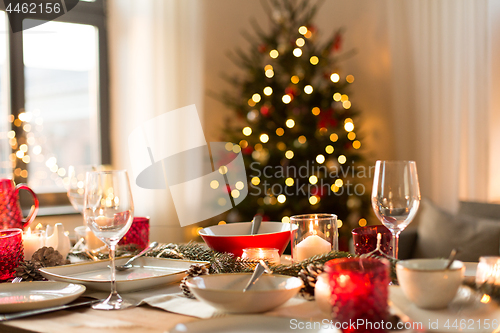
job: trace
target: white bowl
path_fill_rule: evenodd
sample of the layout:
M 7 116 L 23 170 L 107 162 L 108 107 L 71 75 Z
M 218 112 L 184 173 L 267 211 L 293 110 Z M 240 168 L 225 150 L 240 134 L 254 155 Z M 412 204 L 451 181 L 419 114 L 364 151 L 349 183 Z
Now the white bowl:
M 205 275 L 191 278 L 186 281 L 186 284 L 197 299 L 203 301 L 220 310 L 231 313 L 258 313 L 268 311 L 279 306 L 297 294 L 303 284 L 300 278 L 281 275 L 265 275 L 261 276 L 255 285 L 246 292 L 242 291 L 250 279 L 252 273 L 235 273 L 233 274 L 223 274 Z
M 426 309 L 438 309 L 445 308 L 454 298 L 464 278 L 465 266 L 461 261 L 455 261 L 449 270 L 444 269 L 448 263 L 448 259 L 413 259 L 399 261 L 396 266 L 396 270 L 398 281 L 403 292 L 407 298 L 421 308 Z

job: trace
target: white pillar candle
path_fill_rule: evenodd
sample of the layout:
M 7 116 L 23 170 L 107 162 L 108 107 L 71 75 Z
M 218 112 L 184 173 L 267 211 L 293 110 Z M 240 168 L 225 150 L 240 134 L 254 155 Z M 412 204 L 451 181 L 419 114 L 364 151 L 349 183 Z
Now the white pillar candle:
M 317 255 L 330 252 L 332 247 L 330 242 L 322 238 L 317 235 L 310 235 L 296 245 L 296 257 L 299 262 L 303 260 L 311 257 Z
M 27 262 L 27 260 L 31 260 L 33 253 L 45 245 L 44 238 L 42 234 L 42 231 L 35 230 L 34 232 L 31 232 L 31 228 L 28 228 L 28 229 L 23 235 L 24 258 Z

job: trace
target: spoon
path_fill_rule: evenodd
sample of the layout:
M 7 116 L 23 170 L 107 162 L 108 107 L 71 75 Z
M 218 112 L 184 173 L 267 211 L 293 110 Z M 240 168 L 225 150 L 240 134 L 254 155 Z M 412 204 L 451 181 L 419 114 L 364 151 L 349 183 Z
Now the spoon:
M 255 269 L 249 281 L 243 290 L 243 292 L 245 292 L 252 288 L 260 277 L 261 277 L 264 272 L 271 273 L 273 273 L 272 272 L 267 265 L 266 265 L 264 261 L 260 260 Z
M 260 215 L 255 215 L 252 221 L 251 230 L 250 234 L 253 235 L 257 234 L 261 223 L 262 221 L 262 216 Z
M 146 248 L 138 254 L 127 261 L 124 265 L 116 266 L 116 269 L 119 271 L 123 271 L 133 267 L 132 264 L 132 262 L 136 260 L 138 258 L 144 255 L 152 249 L 156 247 L 159 244 L 156 242 L 151 242 L 147 248 Z
M 448 259 L 448 263 L 445 269 L 447 270 L 450 269 L 451 266 L 455 260 L 455 258 L 459 251 L 459 249 L 455 248 L 451 251 L 449 258 Z

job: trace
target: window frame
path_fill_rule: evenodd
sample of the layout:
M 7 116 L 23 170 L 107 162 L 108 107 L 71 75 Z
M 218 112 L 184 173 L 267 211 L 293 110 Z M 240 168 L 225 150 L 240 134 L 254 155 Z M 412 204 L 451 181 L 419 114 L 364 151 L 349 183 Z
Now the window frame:
M 70 11 L 52 21 L 60 22 L 91 25 L 96 27 L 98 32 L 98 98 L 100 142 L 100 164 L 111 164 L 110 122 L 109 68 L 106 7 L 106 0 L 97 0 L 93 2 L 81 1 Z M 8 31 L 8 52 L 10 92 L 10 114 L 16 117 L 25 109 L 25 90 L 23 48 L 23 32 L 13 33 L 9 24 Z M 39 200 L 40 208 L 38 215 L 78 214 L 71 205 L 65 192 L 36 193 Z M 29 209 L 33 200 L 28 196 L 21 195 L 21 206 Z M 16 137 L 22 136 L 24 131 L 12 124 L 11 129 L 16 132 Z M 21 159 L 16 159 L 16 167 L 26 168 L 26 164 Z M 27 179 L 14 175 L 14 182 L 19 183 L 26 182 Z M 0 10 L 5 11 L 5 4 L 0 1 Z M 40 16 L 27 17 L 40 20 Z

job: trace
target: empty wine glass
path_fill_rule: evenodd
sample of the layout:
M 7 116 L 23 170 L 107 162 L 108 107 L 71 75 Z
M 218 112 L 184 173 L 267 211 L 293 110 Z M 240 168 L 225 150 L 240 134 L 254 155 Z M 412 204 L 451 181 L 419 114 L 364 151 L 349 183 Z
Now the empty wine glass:
M 115 262 L 115 249 L 118 242 L 126 233 L 132 224 L 134 207 L 127 172 L 123 170 L 121 171 L 102 171 L 88 172 L 86 177 L 84 203 L 84 217 L 88 226 L 92 232 L 108 246 L 109 250 L 111 277 L 111 292 L 107 299 L 92 306 L 94 309 L 107 310 L 123 309 L 133 305 L 122 299 L 116 289 Z
M 415 161 L 377 161 L 375 167 L 374 179 L 371 199 L 373 208 L 377 218 L 392 232 L 392 257 L 398 259 L 398 246 L 400 233 L 405 229 L 415 216 L 419 207 L 420 199 L 420 193 L 416 165 Z

